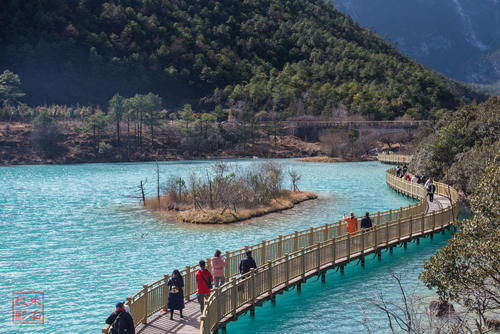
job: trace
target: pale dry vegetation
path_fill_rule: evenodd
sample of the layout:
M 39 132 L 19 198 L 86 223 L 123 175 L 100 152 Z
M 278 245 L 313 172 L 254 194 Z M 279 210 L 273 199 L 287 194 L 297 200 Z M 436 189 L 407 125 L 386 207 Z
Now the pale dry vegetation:
M 314 193 L 299 191 L 298 184 L 300 176 L 294 169 L 285 170 L 281 165 L 270 162 L 255 164 L 245 170 L 234 167 L 228 164 L 219 162 L 212 165 L 211 169 L 206 171 L 204 177 L 192 173 L 187 180 L 177 177 L 170 178 L 163 187 L 163 195 L 157 198 L 146 200 L 145 205 L 152 210 L 167 211 L 179 211 L 177 219 L 184 222 L 203 223 L 225 223 L 243 220 L 252 217 L 291 208 L 297 203 L 310 199 L 318 198 Z M 284 189 L 285 174 L 287 174 L 291 184 L 291 190 Z

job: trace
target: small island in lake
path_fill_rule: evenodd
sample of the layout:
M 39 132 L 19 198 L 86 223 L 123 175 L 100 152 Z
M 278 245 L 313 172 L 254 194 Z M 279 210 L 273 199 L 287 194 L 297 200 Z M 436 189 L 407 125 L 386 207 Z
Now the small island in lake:
M 236 169 L 225 163 L 215 163 L 203 178 L 192 173 L 187 181 L 180 177 L 173 177 L 169 179 L 163 190 L 163 194 L 158 193 L 156 197 L 146 199 L 144 203 L 147 209 L 163 214 L 170 215 L 175 214 L 177 221 L 201 224 L 220 224 L 236 222 L 259 216 L 292 208 L 295 204 L 309 200 L 317 199 L 317 195 L 311 192 L 299 190 L 297 184 L 301 177 L 295 170 L 290 169 L 285 171 L 281 165 L 267 162 L 266 163 L 256 164 L 245 170 Z M 284 189 L 283 185 L 286 173 L 291 183 L 291 190 Z

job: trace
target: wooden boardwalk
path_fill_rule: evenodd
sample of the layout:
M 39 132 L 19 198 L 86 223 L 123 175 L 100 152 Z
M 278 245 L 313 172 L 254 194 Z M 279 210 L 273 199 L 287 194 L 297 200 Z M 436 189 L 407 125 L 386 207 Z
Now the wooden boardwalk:
M 135 331 L 139 334 L 181 333 L 189 334 L 194 333 L 200 334 L 200 318 L 201 314 L 199 305 L 195 297 L 185 303 L 184 318 L 180 320 L 178 310 L 174 315 L 174 320 L 170 320 L 170 313 L 161 311 L 160 313 L 148 319 L 147 325 L 139 325 Z M 348 258 L 341 258 L 336 260 L 335 263 L 329 263 L 322 266 L 318 269 L 311 270 L 305 273 L 304 277 L 292 279 L 288 284 L 282 284 L 273 288 L 271 294 L 265 293 L 256 298 L 257 305 L 273 297 L 274 294 L 283 292 L 291 286 L 302 283 L 308 278 L 322 273 L 326 270 L 347 264 L 349 262 L 365 256 L 371 253 L 376 252 L 379 247 L 375 247 L 372 249 L 367 249 L 364 253 L 353 254 Z M 426 212 L 438 211 L 451 206 L 450 199 L 439 195 L 435 195 L 433 203 L 427 200 L 427 207 Z M 251 309 L 252 305 L 248 304 L 244 304 L 237 309 L 234 315 L 226 317 L 223 322 L 228 322 Z M 435 232 L 434 230 L 429 230 L 422 233 L 414 233 L 412 239 L 421 237 L 427 234 Z M 410 238 L 402 238 L 398 241 L 393 242 L 388 246 L 393 246 L 410 241 Z M 387 247 L 387 245 L 376 245 L 382 247 Z
M 171 333 L 200 334 L 200 318 L 201 314 L 199 304 L 194 297 L 185 303 L 185 308 L 183 312 L 184 318 L 180 319 L 178 311 L 175 311 L 174 316 L 174 320 L 170 320 L 170 313 L 161 311 L 162 312 L 148 319 L 148 323 L 145 325 L 141 324 L 136 329 L 136 334 L 156 334 Z

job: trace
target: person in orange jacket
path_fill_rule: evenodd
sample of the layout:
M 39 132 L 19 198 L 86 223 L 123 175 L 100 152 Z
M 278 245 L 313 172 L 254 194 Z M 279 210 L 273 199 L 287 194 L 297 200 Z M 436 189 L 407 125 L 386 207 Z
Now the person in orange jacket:
M 346 231 L 349 233 L 354 233 L 358 231 L 358 222 L 356 217 L 355 217 L 353 212 L 350 212 L 350 213 L 349 217 L 343 216 L 343 220 L 347 222 Z

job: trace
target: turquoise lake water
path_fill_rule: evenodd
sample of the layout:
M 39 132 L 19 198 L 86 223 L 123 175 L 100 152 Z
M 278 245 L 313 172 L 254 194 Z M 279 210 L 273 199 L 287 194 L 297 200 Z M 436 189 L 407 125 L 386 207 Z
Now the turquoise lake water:
M 139 180 L 148 178 L 147 189 L 150 195 L 154 194 L 157 166 L 153 163 L 135 163 L 23 166 L 0 168 L 0 184 L 2 188 L 0 201 L 0 333 L 99 333 L 116 302 L 139 291 L 143 284 L 155 281 L 174 269 L 194 264 L 200 259 L 210 257 L 215 249 L 232 250 L 283 234 L 338 220 L 344 212 L 354 211 L 358 216 L 367 211 L 374 212 L 407 205 L 414 201 L 399 195 L 385 185 L 385 171 L 389 166 L 375 162 L 327 164 L 298 162 L 284 159 L 274 161 L 298 170 L 302 177 L 299 188 L 320 193 L 320 200 L 304 203 L 290 210 L 231 225 L 217 226 L 188 225 L 165 221 L 142 209 L 136 197 Z M 411 244 L 407 250 L 399 249 L 391 256 L 383 252 L 382 262 L 370 259 L 363 270 L 354 264 L 347 266 L 344 275 L 330 271 L 325 284 L 313 279 L 304 284 L 300 295 L 294 290 L 278 297 L 275 306 L 268 303 L 257 309 L 255 317 L 244 316 L 227 327 L 229 333 L 348 333 L 361 332 L 359 305 L 378 292 L 396 300 L 399 296 L 396 284 L 390 277 L 390 271 L 401 273 L 404 282 L 421 295 L 430 294 L 417 279 L 424 260 L 445 244 L 446 236 L 441 236 L 431 241 L 427 239 L 418 246 Z M 45 295 L 45 325 L 12 325 L 12 292 L 42 291 Z M 187 176 L 192 172 L 203 174 L 213 161 L 160 162 L 161 179 L 165 181 L 170 176 Z M 264 160 L 231 160 L 241 168 Z M 372 310 L 367 311 L 377 326 L 383 326 L 384 320 Z

